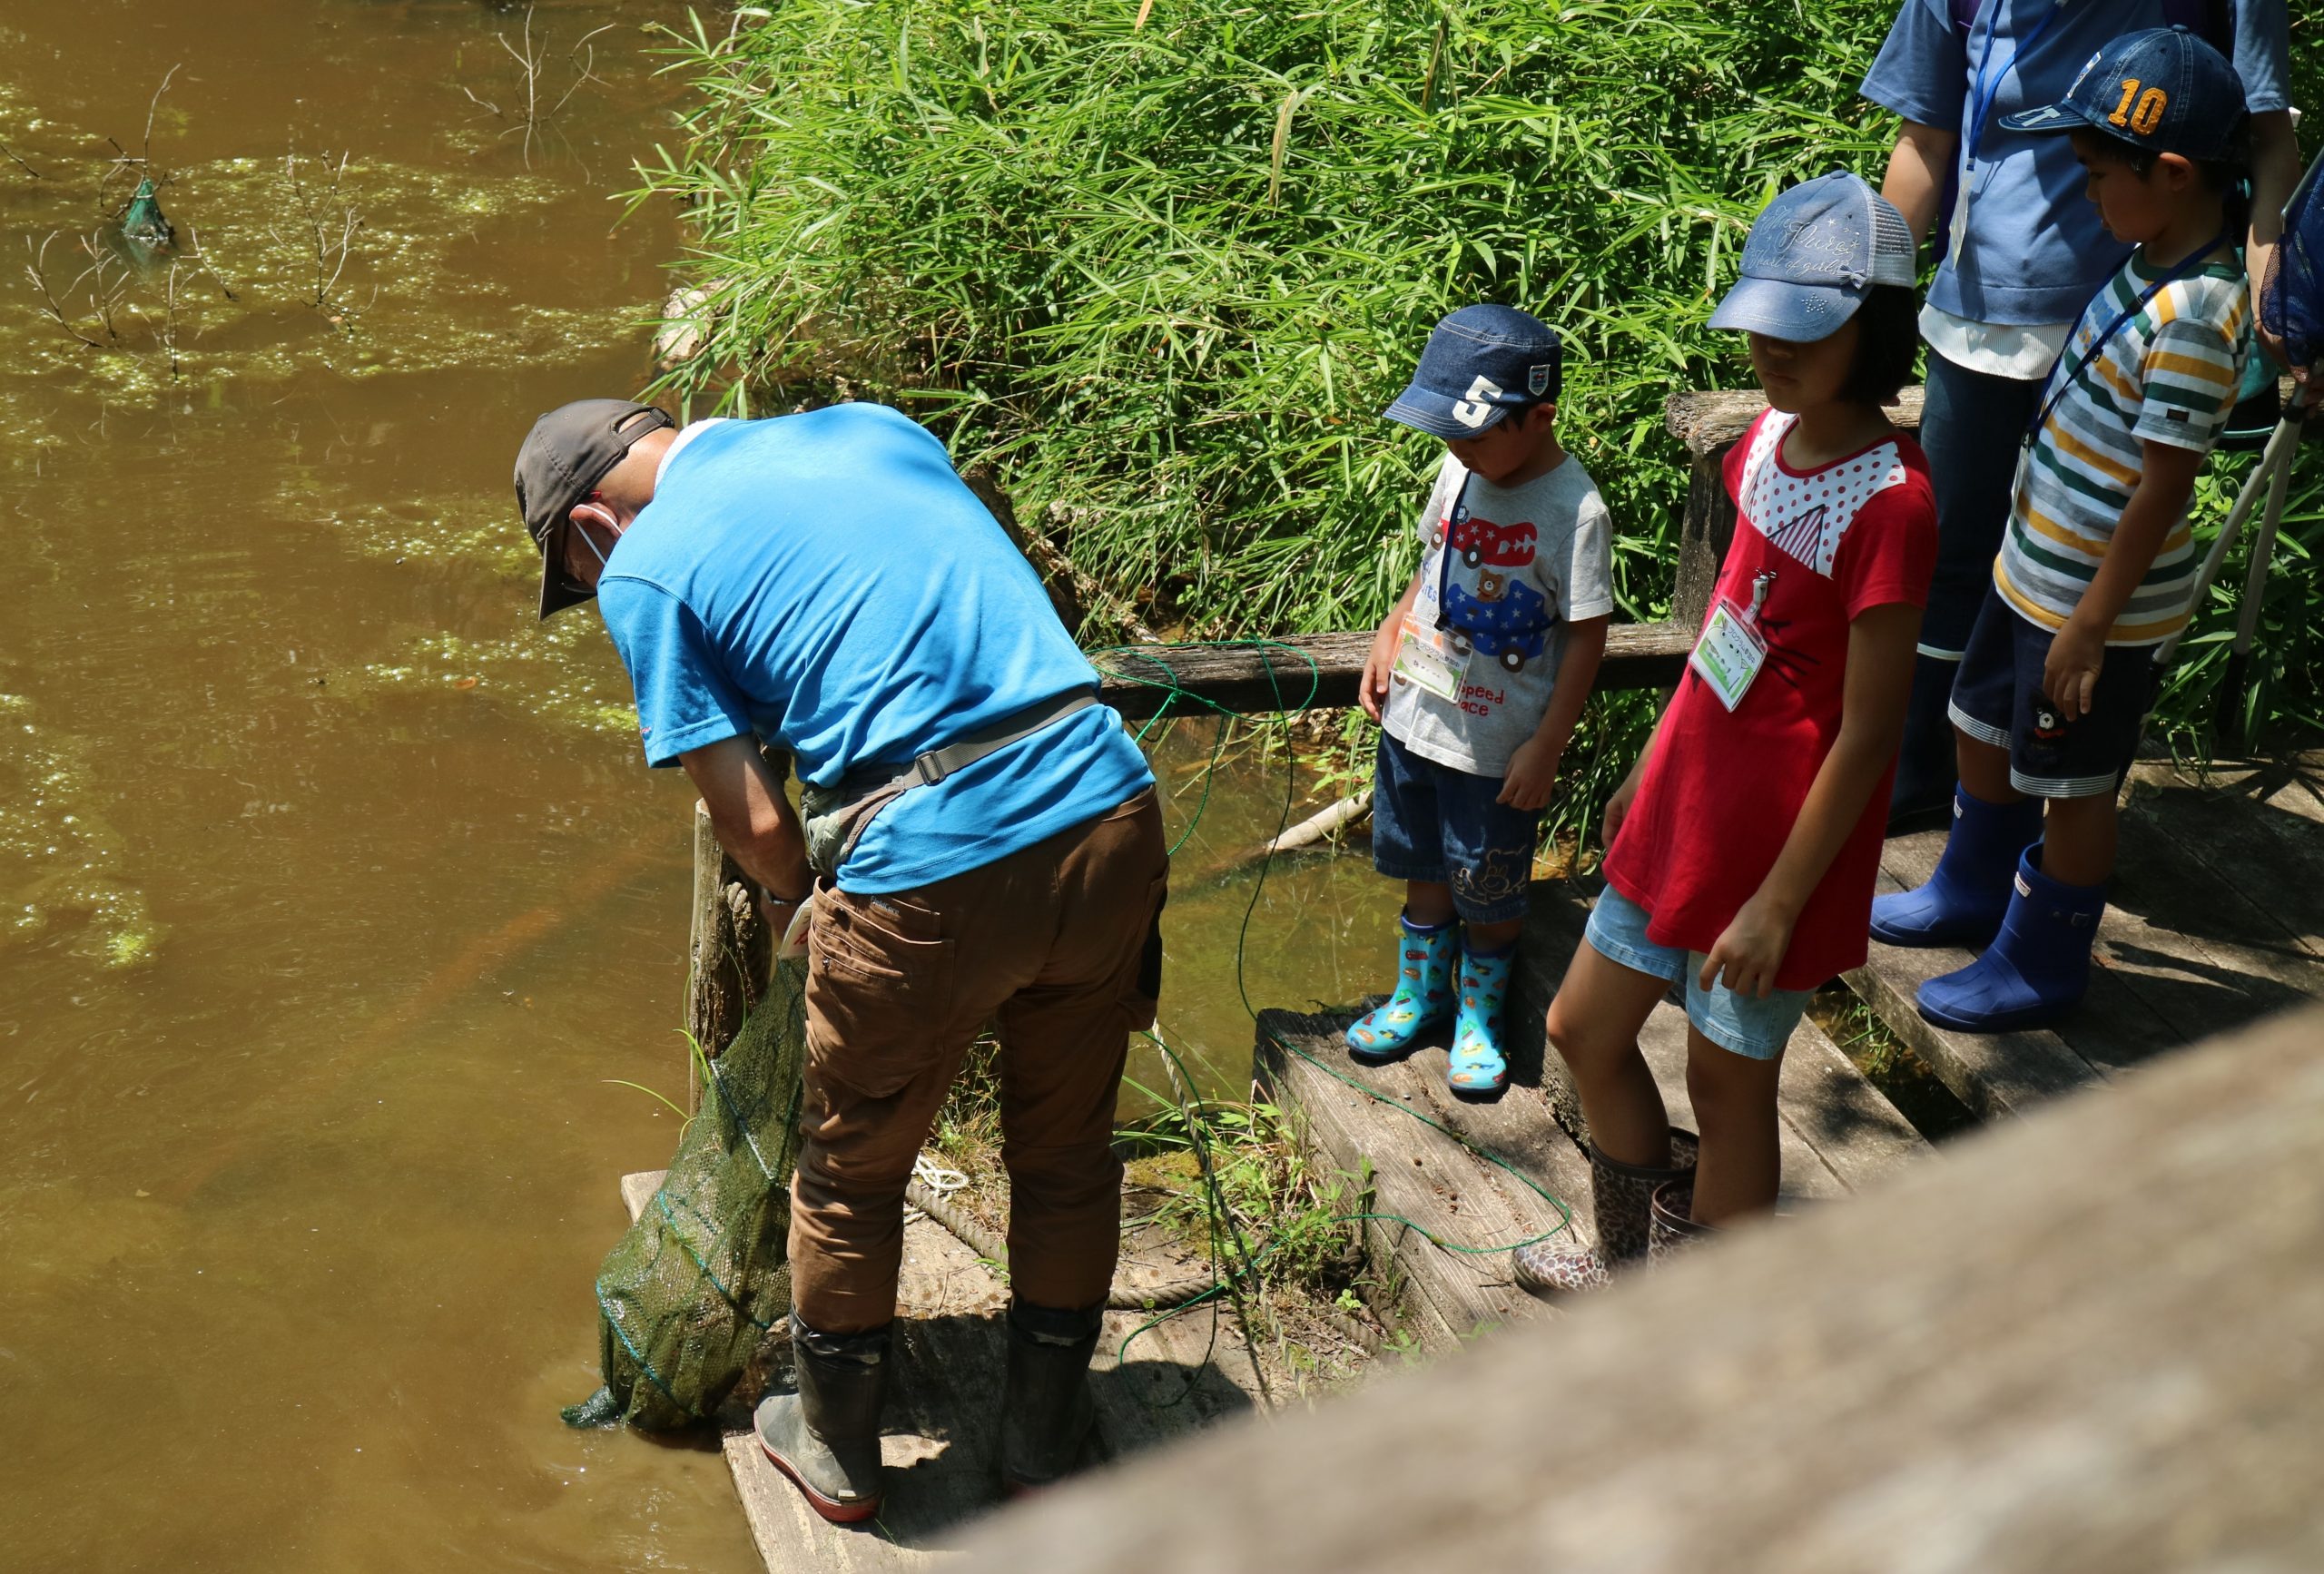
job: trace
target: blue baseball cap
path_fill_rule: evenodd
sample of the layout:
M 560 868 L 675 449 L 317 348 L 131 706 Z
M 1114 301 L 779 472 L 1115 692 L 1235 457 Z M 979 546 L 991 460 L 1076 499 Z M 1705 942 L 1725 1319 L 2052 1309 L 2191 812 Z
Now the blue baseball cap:
M 1561 340 L 1555 330 L 1529 313 L 1504 306 L 1479 303 L 1445 315 L 1433 331 L 1410 383 L 1384 412 L 1386 418 L 1448 440 L 1477 437 L 1514 411 L 1558 398 L 1561 383 Z
M 1790 188 L 1770 202 L 1753 224 L 1741 256 L 1738 281 L 1722 299 L 1708 321 L 1711 328 L 1752 331 L 1792 342 L 1820 341 L 1843 327 L 1876 285 L 1914 286 L 1917 277 L 1917 249 L 1903 215 L 1856 174 L 1836 171 Z
M 2059 133 L 2084 127 L 2154 153 L 2174 153 L 2192 160 L 2222 161 L 2242 155 L 2248 107 L 2242 83 L 2229 62 L 2211 45 L 2184 27 L 2148 29 L 2113 39 L 2093 54 L 2078 74 L 2063 101 L 2003 117 L 2004 127 L 2022 133 Z

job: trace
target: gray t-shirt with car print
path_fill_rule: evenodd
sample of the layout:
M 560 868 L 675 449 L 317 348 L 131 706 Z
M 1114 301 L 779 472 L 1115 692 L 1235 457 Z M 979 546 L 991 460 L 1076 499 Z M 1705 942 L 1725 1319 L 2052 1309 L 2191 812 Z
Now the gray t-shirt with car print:
M 1611 530 L 1608 512 L 1590 476 L 1572 456 L 1531 482 L 1506 490 L 1474 476 L 1448 452 L 1417 526 L 1424 551 L 1409 627 L 1442 631 L 1456 663 L 1465 664 L 1456 703 L 1411 682 L 1393 678 L 1383 714 L 1386 731 L 1416 754 L 1454 769 L 1496 778 L 1504 775 L 1513 752 L 1538 728 L 1553 690 L 1569 623 L 1611 614 L 1614 605 L 1610 580 Z

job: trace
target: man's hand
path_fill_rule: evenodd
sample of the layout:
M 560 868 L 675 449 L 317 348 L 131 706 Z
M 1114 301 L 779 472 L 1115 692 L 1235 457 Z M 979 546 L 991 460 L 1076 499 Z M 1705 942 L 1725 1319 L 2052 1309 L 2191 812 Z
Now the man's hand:
M 1536 734 L 1519 746 L 1512 756 L 1496 802 L 1529 812 L 1545 808 L 1552 794 L 1562 751 Z
M 1360 684 L 1358 698 L 1361 708 L 1375 723 L 1382 720 L 1382 710 L 1386 697 L 1404 618 L 1404 609 L 1399 605 L 1380 625 L 1368 653 Z
M 1709 953 L 1699 978 L 1699 986 L 1707 990 L 1724 975 L 1727 989 L 1738 995 L 1753 999 L 1765 999 L 1775 990 L 1777 972 L 1787 950 L 1797 915 L 1787 915 L 1763 896 L 1754 896 L 1737 914 Z
M 784 900 L 769 892 L 762 894 L 762 916 L 774 939 L 774 956 L 777 960 L 803 955 L 806 949 L 805 937 L 815 906 L 815 893 L 812 888 L 796 900 Z
M 2043 691 L 2069 723 L 2088 713 L 2105 654 L 2104 630 L 2086 625 L 2078 617 L 2070 617 L 2053 641 L 2043 666 Z

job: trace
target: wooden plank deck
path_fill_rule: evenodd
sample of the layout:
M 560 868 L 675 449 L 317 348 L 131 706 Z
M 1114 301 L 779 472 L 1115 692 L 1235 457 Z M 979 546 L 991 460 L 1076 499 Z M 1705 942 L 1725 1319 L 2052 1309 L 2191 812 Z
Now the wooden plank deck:
M 998 1482 L 998 1409 L 1004 1370 L 1006 1289 L 972 1251 L 931 1220 L 916 1216 L 907 1226 L 891 1384 L 882 1448 L 889 1481 L 882 1514 L 867 1527 L 838 1527 L 822 1521 L 766 1459 L 750 1425 L 750 1404 L 734 1401 L 721 1416 L 722 1445 L 757 1548 L 770 1571 L 920 1569 L 949 1559 L 970 1525 L 1001 1503 Z M 1256 1407 L 1248 1355 L 1230 1313 L 1205 1305 L 1140 1335 L 1120 1361 L 1121 1345 L 1150 1314 L 1110 1312 L 1092 1369 L 1098 1414 L 1098 1455 L 1110 1461 Z M 663 1171 L 623 1176 L 621 1198 L 633 1222 L 661 1182 Z
M 2073 1016 L 2054 1029 L 1992 1035 L 1960 1034 L 1924 1022 L 1913 1006 L 1914 990 L 1926 979 L 1966 965 L 1973 953 L 1952 947 L 1916 951 L 1880 946 L 1846 981 L 1973 1110 L 1988 1117 L 2020 1112 L 2036 1101 L 2113 1079 L 2182 1046 L 2324 995 L 2324 751 L 2274 762 L 2227 765 L 2203 782 L 2163 761 L 2147 760 L 2134 769 L 2123 808 L 2117 877 L 2100 929 L 2089 995 Z M 1914 886 L 1925 879 L 1944 844 L 1942 831 L 1891 840 L 1883 857 L 1883 890 Z
M 1592 1239 L 1584 1128 L 1555 1055 L 1547 1052 L 1541 1018 L 1580 938 L 1586 913 L 1581 892 L 1566 881 L 1537 881 L 1509 1009 L 1512 1087 L 1497 1103 L 1456 1101 L 1445 1087 L 1446 1054 L 1442 1032 L 1401 1064 L 1367 1068 L 1350 1060 L 1342 1036 L 1354 1010 L 1316 1016 L 1263 1011 L 1255 1058 L 1258 1077 L 1298 1120 L 1325 1163 L 1348 1176 L 1368 1176 L 1367 1214 L 1366 1234 L 1375 1264 L 1393 1264 L 1409 1292 L 1423 1345 L 1458 1342 L 1492 1325 L 1535 1321 L 1551 1309 L 1512 1284 L 1507 1246 L 1558 1227 L 1560 1212 L 1524 1184 L 1529 1179 L 1571 1207 L 1575 1239 Z M 1787 1057 L 1780 1093 L 1786 1205 L 1841 1196 L 1879 1181 L 1926 1150 L 1925 1140 L 1812 1022 L 1803 1023 Z M 1684 1077 L 1686 1026 L 1682 1007 L 1668 999 L 1658 1006 L 1640 1041 L 1677 1123 L 1690 1124 Z M 1447 1252 L 1436 1241 L 1502 1250 Z M 1459 1136 L 1458 1139 L 1412 1117 L 1416 1114 Z

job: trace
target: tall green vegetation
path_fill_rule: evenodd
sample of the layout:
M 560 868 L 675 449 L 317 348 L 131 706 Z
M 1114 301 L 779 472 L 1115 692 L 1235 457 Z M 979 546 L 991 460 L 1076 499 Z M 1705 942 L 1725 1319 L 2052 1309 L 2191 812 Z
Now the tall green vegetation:
M 1630 615 L 1649 615 L 1666 595 L 1683 482 L 1659 424 L 1666 394 L 1748 379 L 1738 343 L 1700 328 L 1756 209 L 1780 185 L 1838 164 L 1876 168 L 1889 128 L 1853 91 L 1887 20 L 1887 0 L 1718 7 L 1622 0 L 1291 7 L 1196 0 L 916 4 L 902 0 L 788 0 L 725 37 L 696 35 L 678 64 L 701 87 L 686 147 L 650 172 L 650 184 L 691 204 L 699 250 L 694 282 L 718 284 L 709 349 L 669 379 L 679 395 L 763 410 L 838 371 L 861 393 L 896 401 L 944 434 L 961 463 L 996 463 L 1025 518 L 1105 582 L 1160 589 L 1168 618 L 1199 633 L 1346 628 L 1377 617 L 1415 560 L 1408 526 L 1442 448 L 1377 418 L 1439 314 L 1482 299 L 1529 307 L 1570 336 L 1565 434 L 1606 492 L 1622 533 L 1620 585 Z
M 662 384 L 698 410 L 772 412 L 833 385 L 901 405 L 945 437 L 961 465 L 993 465 L 1025 521 L 1103 584 L 1155 596 L 1150 620 L 1201 636 L 1364 626 L 1382 613 L 1417 556 L 1409 527 L 1439 447 L 1378 418 L 1440 313 L 1483 299 L 1528 307 L 1562 327 L 1570 345 L 1561 428 L 1614 510 L 1622 616 L 1655 616 L 1667 603 L 1685 478 L 1680 452 L 1661 432 L 1663 399 L 1675 390 L 1749 384 L 1739 341 L 1702 328 L 1758 206 L 1782 185 L 1838 165 L 1877 176 L 1895 123 L 1856 95 L 1896 0 L 1791 0 L 1733 6 L 1654 0 L 1481 0 L 1419 5 L 1350 0 L 1295 8 L 1205 0 L 785 0 L 678 40 L 671 66 L 697 85 L 683 143 L 646 172 L 645 192 L 680 198 L 694 221 L 686 281 L 710 292 L 705 347 Z M 2271 599 L 2262 710 L 2313 716 L 2324 606 L 2304 566 Z M 2199 643 L 2165 718 L 2185 740 L 2218 672 Z M 1618 703 L 1593 730 L 1594 776 L 1626 764 L 1637 706 Z M 2296 552 L 2319 546 L 2318 486 L 2295 486 Z M 2206 483 L 2205 509 L 2216 519 L 2230 476 Z M 2313 103 L 2316 61 L 2295 63 Z

